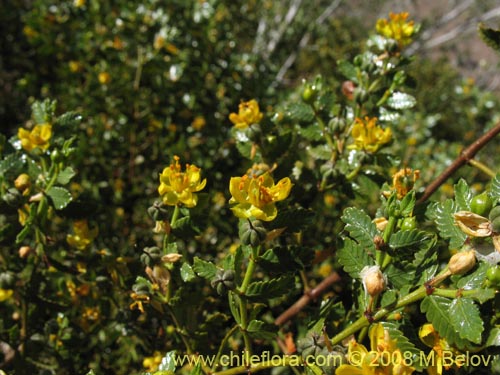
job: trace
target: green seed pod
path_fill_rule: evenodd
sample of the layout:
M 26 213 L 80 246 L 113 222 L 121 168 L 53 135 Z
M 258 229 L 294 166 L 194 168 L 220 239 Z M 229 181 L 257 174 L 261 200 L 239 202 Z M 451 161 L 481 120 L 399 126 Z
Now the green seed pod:
M 345 356 L 342 352 L 333 350 L 329 353 L 328 348 L 324 347 L 318 355 L 321 356 L 321 362 L 318 361 L 322 370 L 326 374 L 334 374 L 337 367 L 347 362 Z
M 472 200 L 470 204 L 470 207 L 472 212 L 483 216 L 491 210 L 492 206 L 492 200 L 489 196 L 487 192 L 486 191 L 482 193 L 475 196 Z
M 155 201 L 153 205 L 147 209 L 147 211 L 151 218 L 156 221 L 163 221 L 168 219 L 168 211 L 165 207 L 162 202 L 158 201 Z
M 492 223 L 496 218 L 500 217 L 500 205 L 496 205 L 490 212 L 489 215 L 489 219 Z
M 255 247 L 261 244 L 265 240 L 267 235 L 267 231 L 262 222 L 258 220 L 251 221 L 246 219 L 245 221 L 241 221 L 239 229 L 239 234 L 241 242 L 245 245 L 249 245 Z
M 498 217 L 496 217 L 491 223 L 491 227 L 494 233 L 500 233 L 500 216 Z
M 297 344 L 298 350 L 301 354 L 303 358 L 307 360 L 311 356 L 315 357 L 319 355 L 325 346 L 324 337 L 315 333 L 312 333 L 305 337 L 306 338 L 299 339 Z

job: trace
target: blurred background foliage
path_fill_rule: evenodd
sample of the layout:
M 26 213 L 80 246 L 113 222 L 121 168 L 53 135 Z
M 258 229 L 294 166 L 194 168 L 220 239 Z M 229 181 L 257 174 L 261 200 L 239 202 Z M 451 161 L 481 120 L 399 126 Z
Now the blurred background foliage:
M 30 105 L 36 100 L 57 99 L 57 112 L 75 111 L 83 120 L 73 127 L 60 127 L 58 137 L 78 136 L 71 162 L 77 173 L 69 189 L 76 199 L 62 211 L 63 222 L 54 223 L 63 233 L 70 232 L 65 221 L 87 218 L 91 226 L 100 228 L 90 252 L 74 255 L 76 261 L 84 263 L 87 271 L 69 275 L 61 273 L 58 283 L 42 285 L 49 301 L 40 301 L 38 318 L 40 352 L 47 351 L 64 369 L 57 374 L 85 373 L 89 366 L 108 374 L 122 374 L 133 369 L 141 370 L 142 358 L 155 350 L 178 345 L 176 335 L 164 330 L 161 316 L 149 318 L 128 309 L 130 288 L 142 268 L 139 260 L 143 247 L 156 244 L 152 231 L 155 222 L 145 212 L 157 197 L 158 175 L 175 155 L 202 168 L 210 193 L 200 205 L 199 212 L 207 222 L 197 239 L 186 239 L 183 246 L 192 253 L 215 257 L 228 251 L 236 240 L 235 221 L 227 206 L 227 187 L 230 176 L 240 175 L 251 166 L 231 141 L 231 124 L 228 118 L 242 100 L 257 99 L 263 112 L 285 116 L 287 109 L 300 99 L 304 80 L 322 75 L 324 84 L 341 98 L 344 78 L 336 62 L 351 59 L 364 49 L 366 35 L 373 32 L 375 21 L 390 11 L 415 10 L 411 17 L 424 25 L 408 65 L 410 93 L 417 99 L 417 106 L 403 113 L 393 131 L 395 140 L 390 147 L 405 165 L 421 170 L 420 187 L 424 187 L 458 155 L 461 149 L 498 121 L 498 92 L 481 76 L 449 57 L 430 49 L 428 30 L 445 33 L 452 21 L 465 27 L 444 45 L 462 44 L 472 20 L 479 21 L 495 9 L 495 2 L 448 2 L 439 19 L 409 2 L 324 1 L 214 0 L 75 1 L 7 0 L 0 11 L 0 115 L 2 132 L 8 140 L 19 127 L 30 121 Z M 328 249 L 332 241 L 331 232 L 346 202 L 338 203 L 341 198 L 312 186 L 303 186 L 296 203 L 319 210 L 323 221 L 313 226 L 314 238 L 323 238 L 321 247 Z M 488 177 L 467 166 L 458 173 L 477 183 L 473 187 L 480 192 Z M 11 236 L 2 237 L 0 272 L 6 272 L 8 255 L 14 253 Z M 478 157 L 489 166 L 499 165 L 498 144 L 492 144 Z M 218 301 L 193 301 L 195 316 L 202 308 L 216 312 Z M 65 299 L 63 313 L 54 316 L 50 299 Z M 7 330 L 9 317 L 0 328 L 0 338 L 17 335 Z M 277 168 L 278 178 L 290 173 L 290 164 Z M 52 364 L 35 363 L 33 368 L 47 367 L 50 374 Z M 443 196 L 451 194 L 446 187 L 436 194 Z M 464 10 L 454 16 L 449 13 L 458 7 Z M 99 298 L 99 312 L 91 310 Z M 467 22 L 458 19 L 467 11 Z M 196 327 L 200 336 L 207 327 Z M 371 185 L 357 187 L 368 192 Z M 365 202 L 378 198 L 372 193 Z M 223 322 L 214 320 L 212 328 Z M 448 13 L 449 23 L 442 21 Z

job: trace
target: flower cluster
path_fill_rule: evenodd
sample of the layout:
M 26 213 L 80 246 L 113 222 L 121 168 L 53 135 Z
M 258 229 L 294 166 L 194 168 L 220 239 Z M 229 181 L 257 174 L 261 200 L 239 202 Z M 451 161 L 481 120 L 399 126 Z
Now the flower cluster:
M 166 167 L 160 175 L 160 184 L 158 188 L 158 192 L 163 199 L 164 204 L 173 206 L 183 204 L 187 207 L 192 207 L 196 206 L 198 198 L 194 193 L 203 189 L 206 184 L 206 179 L 201 180 L 201 169 L 193 165 L 186 164 L 185 172 L 181 172 L 181 166 L 179 162 L 180 158 L 178 156 L 174 156 L 174 161 L 170 166 Z
M 427 370 L 428 374 L 433 375 L 440 375 L 443 373 L 443 369 L 447 370 L 451 367 L 445 364 L 443 358 L 446 352 L 458 352 L 453 348 L 452 348 L 446 340 L 440 336 L 431 323 L 426 323 L 420 328 L 419 335 L 420 338 L 423 343 L 434 351 L 436 360 L 431 363 Z
M 31 152 L 34 148 L 39 148 L 44 151 L 49 147 L 49 142 L 52 136 L 52 128 L 51 124 L 45 123 L 36 125 L 31 131 L 21 128 L 18 129 L 18 138 L 20 139 L 22 148 L 28 152 Z
M 411 38 L 416 31 L 416 29 L 413 21 L 407 21 L 409 14 L 408 12 L 397 13 L 397 14 L 391 12 L 389 15 L 390 20 L 384 19 L 379 19 L 376 24 L 376 29 L 378 33 L 388 38 L 396 40 L 400 47 L 406 46 L 411 43 Z
M 392 132 L 390 128 L 384 129 L 377 125 L 377 118 L 373 118 L 365 117 L 364 119 L 356 118 L 351 134 L 354 139 L 354 143 L 349 146 L 350 149 L 362 150 L 371 153 L 375 153 L 384 145 L 390 142 L 392 138 Z
M 266 172 L 260 176 L 252 175 L 245 175 L 241 177 L 232 177 L 230 181 L 230 192 L 232 196 L 229 203 L 237 203 L 231 208 L 235 215 L 240 218 L 252 218 L 265 221 L 271 221 L 275 219 L 277 215 L 277 209 L 274 203 L 288 198 L 292 185 L 291 181 L 288 177 L 281 179 L 276 185 L 270 173 Z
M 260 111 L 259 106 L 256 100 L 252 99 L 252 100 L 245 102 L 240 102 L 238 110 L 238 114 L 232 112 L 229 116 L 230 121 L 233 123 L 235 128 L 241 130 L 245 129 L 254 124 L 258 123 L 263 119 L 263 115 Z
M 370 338 L 371 352 L 365 346 L 353 340 L 350 341 L 348 349 L 348 360 L 350 364 L 344 364 L 338 367 L 335 373 L 337 375 L 397 375 L 411 375 L 415 370 L 415 368 L 407 365 L 406 361 L 403 360 L 403 355 L 398 347 L 397 349 L 396 341 L 390 338 L 389 331 L 385 329 L 381 323 L 377 323 L 371 328 L 369 334 Z M 384 355 L 390 358 L 398 358 L 402 360 L 389 361 L 389 363 L 379 363 Z

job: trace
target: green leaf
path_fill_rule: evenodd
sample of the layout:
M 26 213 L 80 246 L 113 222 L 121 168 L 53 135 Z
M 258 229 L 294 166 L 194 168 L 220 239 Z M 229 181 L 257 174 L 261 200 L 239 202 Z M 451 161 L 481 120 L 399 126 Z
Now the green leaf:
M 385 291 L 382 296 L 381 303 L 381 307 L 387 307 L 396 303 L 397 301 L 397 294 L 396 290 L 392 289 Z
M 359 274 L 362 269 L 366 266 L 374 265 L 374 261 L 368 254 L 366 250 L 361 246 L 357 244 L 351 239 L 345 239 L 343 246 L 337 251 L 337 255 L 339 263 L 343 266 L 344 270 L 353 278 L 359 278 Z
M 404 334 L 399 328 L 398 324 L 391 322 L 383 322 L 382 324 L 385 330 L 388 330 L 390 338 L 396 342 L 396 346 L 400 349 L 401 353 L 411 353 L 414 361 L 418 360 L 420 355 L 420 351 Z
M 315 214 L 313 210 L 301 208 L 301 207 L 296 208 L 292 207 L 292 208 L 279 209 L 278 214 L 275 220 L 274 220 L 265 226 L 269 229 L 286 228 L 288 232 L 296 232 L 306 228 L 314 222 Z
M 425 313 L 428 321 L 432 323 L 437 332 L 448 341 L 449 344 L 454 345 L 460 348 L 464 348 L 466 346 L 467 342 L 460 337 L 456 330 L 456 329 L 451 320 L 450 311 L 452 301 L 447 298 L 439 296 L 430 295 L 425 297 L 422 301 L 420 307 L 421 311 Z
M 51 187 L 46 193 L 51 199 L 54 206 L 57 210 L 60 210 L 67 206 L 72 200 L 72 196 L 68 190 L 62 187 Z
M 62 171 L 60 172 L 57 178 L 57 182 L 62 185 L 65 185 L 70 182 L 72 178 L 76 175 L 76 172 L 71 167 L 67 167 Z
M 19 170 L 22 168 L 23 164 L 21 157 L 16 154 L 9 154 L 2 160 L 0 160 L 0 175 L 5 176 L 9 174 L 18 174 L 15 172 Z
M 311 263 L 314 257 L 314 252 L 309 248 L 297 246 L 289 246 L 287 247 L 277 247 L 272 249 L 268 249 L 262 256 L 260 256 L 258 261 L 260 266 L 271 272 L 282 272 L 280 273 L 300 271 L 304 269 L 305 265 Z
M 374 237 L 379 234 L 379 233 L 375 225 L 367 214 L 361 210 L 350 206 L 349 208 L 345 209 L 341 218 L 344 223 L 346 223 L 345 230 L 347 230 L 352 238 L 356 240 L 364 249 L 375 252 Z
M 331 148 L 326 144 L 322 144 L 315 147 L 308 147 L 307 150 L 310 155 L 315 159 L 322 160 L 328 160 L 331 158 L 332 152 Z
M 215 276 L 217 271 L 217 267 L 212 263 L 201 259 L 198 257 L 194 257 L 193 269 L 196 274 L 201 277 L 206 279 L 209 280 L 213 279 Z
M 184 239 L 189 239 L 196 235 L 200 234 L 200 229 L 196 226 L 193 220 L 190 216 L 185 216 L 175 222 L 172 226 L 172 233 L 177 237 Z
M 341 60 L 337 62 L 337 70 L 346 78 L 356 83 L 357 81 L 357 70 L 355 66 L 353 64 L 346 60 Z
M 323 139 L 324 137 L 323 133 L 321 129 L 318 125 L 319 124 L 315 124 L 305 127 L 303 127 L 297 126 L 298 132 L 301 136 L 311 141 L 318 141 Z
M 449 312 L 448 312 L 451 318 L 451 322 L 462 339 L 466 339 L 476 344 L 481 344 L 481 336 L 484 329 L 483 322 L 480 316 L 480 313 L 478 308 L 471 298 L 455 298 L 451 304 Z
M 482 289 L 475 289 L 473 294 L 472 295 L 468 295 L 468 297 L 477 301 L 481 304 L 491 299 L 495 298 L 496 291 L 493 289 L 488 288 L 484 289 L 480 288 Z
M 452 199 L 448 199 L 443 203 L 435 205 L 435 221 L 439 232 L 442 238 L 446 238 L 450 240 L 449 246 L 452 248 L 460 248 L 466 240 L 466 235 L 456 226 L 454 222 L 454 218 L 453 214 L 460 210 L 458 206 Z
M 500 51 L 500 30 L 488 27 L 482 23 L 479 23 L 478 29 L 479 35 L 481 38 L 485 43 L 487 45 L 496 51 Z
M 500 346 L 500 328 L 496 327 L 495 327 L 489 332 L 488 337 L 485 344 L 485 347 L 494 346 Z
M 300 102 L 294 102 L 293 105 L 289 106 L 286 113 L 291 119 L 303 123 L 309 123 L 313 121 L 315 116 L 314 112 L 310 106 L 304 103 Z
M 240 297 L 235 293 L 231 291 L 228 294 L 228 299 L 230 310 L 232 314 L 233 317 L 238 324 L 241 324 L 241 319 L 239 307 L 240 305 Z
M 37 101 L 33 103 L 31 108 L 32 110 L 32 116 L 36 123 L 36 124 L 51 123 L 53 118 L 56 107 L 56 101 L 52 101 L 46 98 L 43 102 Z
M 294 288 L 295 282 L 293 275 L 283 275 L 283 276 L 265 281 L 259 281 L 250 283 L 246 291 L 245 296 L 252 299 L 268 300 L 269 299 L 279 297 L 290 292 Z
M 497 173 L 493 179 L 492 178 L 490 189 L 490 193 L 489 193 L 492 199 L 496 202 L 498 202 L 500 199 L 500 173 Z
M 184 282 L 189 282 L 193 280 L 196 276 L 191 266 L 187 263 L 183 263 L 180 269 L 180 273 L 181 277 Z
M 393 234 L 390 238 L 389 242 L 389 246 L 394 250 L 408 247 L 411 247 L 411 251 L 417 252 L 422 249 L 427 249 L 435 244 L 436 241 L 435 236 L 427 232 L 416 229 L 408 230 L 399 231 Z
M 491 265 L 485 262 L 480 262 L 479 265 L 475 271 L 462 277 L 458 276 L 457 288 L 468 290 L 481 288 L 486 278 L 486 274 Z M 453 276 L 452 278 L 453 282 L 457 276 Z
M 401 216 L 405 217 L 412 216 L 411 214 L 412 214 L 416 201 L 415 191 L 412 190 L 409 194 L 405 195 L 400 204 L 400 208 Z
M 247 331 L 252 338 L 259 339 L 272 340 L 276 337 L 277 327 L 276 325 L 267 323 L 260 320 L 251 320 L 248 325 Z
M 57 118 L 56 122 L 58 126 L 63 127 L 74 127 L 81 123 L 82 119 L 81 115 L 75 112 L 70 111 L 63 114 Z
M 165 356 L 162 359 L 160 364 L 158 368 L 159 371 L 175 371 L 175 366 L 176 368 L 175 361 L 176 352 L 177 351 L 174 350 L 167 352 Z
M 399 110 L 408 109 L 413 107 L 416 103 L 416 99 L 411 95 L 402 92 L 396 91 L 391 95 L 387 101 L 387 105 L 391 108 Z
M 470 211 L 470 205 L 469 203 L 472 199 L 473 195 L 468 185 L 464 179 L 460 179 L 458 183 L 454 185 L 455 200 L 459 208 L 459 210 Z
M 415 270 L 409 267 L 403 268 L 398 267 L 393 263 L 388 266 L 384 271 L 389 281 L 395 288 L 400 289 L 406 285 L 412 282 L 415 276 Z

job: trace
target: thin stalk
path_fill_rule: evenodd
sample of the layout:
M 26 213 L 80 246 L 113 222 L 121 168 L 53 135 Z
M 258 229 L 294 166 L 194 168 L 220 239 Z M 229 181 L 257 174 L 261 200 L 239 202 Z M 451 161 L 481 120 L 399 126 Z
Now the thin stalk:
M 213 364 L 212 371 L 216 371 L 215 370 L 219 363 L 223 351 L 226 344 L 229 339 L 233 334 L 239 327 L 238 325 L 234 325 L 226 334 L 221 342 Z
M 489 176 L 490 178 L 494 178 L 496 174 L 495 172 L 486 165 L 483 163 L 475 159 L 470 159 L 468 163 L 474 167 L 478 169 L 482 172 Z

